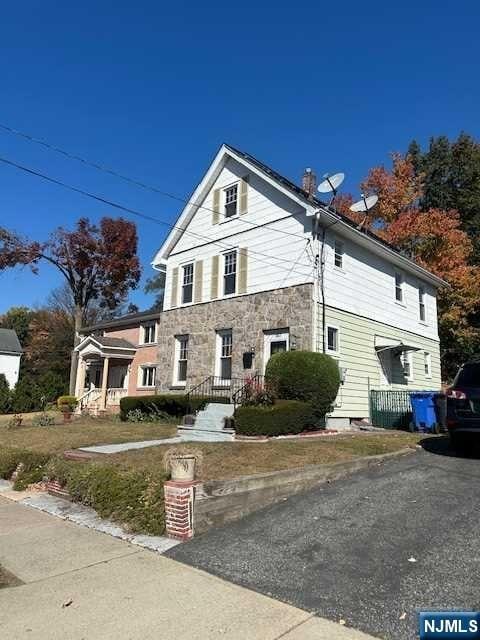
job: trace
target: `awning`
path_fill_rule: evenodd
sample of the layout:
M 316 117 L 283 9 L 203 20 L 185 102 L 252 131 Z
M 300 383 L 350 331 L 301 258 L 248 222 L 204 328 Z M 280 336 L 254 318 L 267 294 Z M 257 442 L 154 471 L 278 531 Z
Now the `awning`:
M 375 335 L 375 348 L 376 352 L 383 352 L 388 350 L 392 350 L 396 356 L 402 353 L 407 352 L 419 351 L 421 348 L 411 345 L 407 344 L 398 339 Z

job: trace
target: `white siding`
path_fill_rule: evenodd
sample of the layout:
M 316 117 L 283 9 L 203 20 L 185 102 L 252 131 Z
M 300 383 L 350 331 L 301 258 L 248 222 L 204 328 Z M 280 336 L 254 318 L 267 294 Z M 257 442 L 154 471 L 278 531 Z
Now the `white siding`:
M 395 272 L 398 268 L 381 258 L 330 230 L 327 234 L 325 252 L 325 291 L 326 303 L 330 306 L 433 339 L 438 339 L 436 300 L 435 289 L 404 271 L 404 304 L 395 301 Z M 339 269 L 334 266 L 334 245 L 335 237 L 339 238 L 344 244 L 343 269 Z M 426 322 L 420 322 L 418 290 L 420 284 L 425 287 Z
M 0 354 L 0 374 L 4 374 L 8 383 L 9 383 L 10 388 L 13 388 L 16 384 L 18 380 L 20 364 L 20 355 L 8 354 Z

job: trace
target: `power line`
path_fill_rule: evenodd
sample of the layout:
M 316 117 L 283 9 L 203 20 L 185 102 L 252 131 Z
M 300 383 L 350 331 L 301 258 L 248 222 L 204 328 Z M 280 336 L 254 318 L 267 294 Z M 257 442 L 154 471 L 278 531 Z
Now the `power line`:
M 219 240 L 215 240 L 188 230 L 184 228 L 167 222 L 131 208 L 112 201 L 96 194 L 91 193 L 85 190 L 66 183 L 43 173 L 35 169 L 30 168 L 3 157 L 0 157 L 0 162 L 17 169 L 40 178 L 56 185 L 115 208 L 160 225 L 166 226 L 172 229 L 176 229 L 212 244 L 215 244 L 228 249 L 238 249 L 235 245 L 225 244 Z M 273 256 L 260 252 L 251 249 L 249 253 L 261 255 L 268 258 L 268 265 L 272 259 L 292 265 L 293 261 Z M 305 273 L 294 272 L 305 277 Z M 256 258 L 260 261 L 266 263 L 266 261 Z M 279 267 L 286 271 L 288 268 Z M 307 240 L 303 236 L 302 240 Z
M 219 213 L 212 209 L 196 203 L 187 199 L 174 195 L 159 188 L 127 176 L 105 165 L 88 160 L 78 155 L 61 148 L 46 141 L 4 124 L 0 123 L 0 128 L 9 133 L 25 139 L 85 165 L 95 169 L 109 174 L 136 186 L 175 200 L 185 204 L 191 205 L 199 209 L 203 209 L 212 213 Z M 274 228 L 277 233 L 304 238 L 303 235 Z M 268 222 L 266 225 L 259 225 L 252 221 L 240 217 L 241 222 L 258 228 L 262 226 L 268 226 Z

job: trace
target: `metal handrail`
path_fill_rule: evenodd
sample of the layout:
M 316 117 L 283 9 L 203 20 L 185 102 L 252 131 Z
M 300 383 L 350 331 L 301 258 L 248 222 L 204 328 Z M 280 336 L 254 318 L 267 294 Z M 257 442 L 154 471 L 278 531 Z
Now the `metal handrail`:
M 246 385 L 246 378 L 234 378 L 226 379 L 219 376 L 209 376 L 201 382 L 190 389 L 186 394 L 187 408 L 188 413 L 192 413 L 192 401 L 196 398 L 209 398 L 213 401 L 220 399 L 224 399 L 231 403 L 235 394 Z
M 256 374 L 251 377 L 246 379 L 245 384 L 237 391 L 233 394 L 231 400 L 235 407 L 241 405 L 247 393 L 247 389 L 253 385 L 263 385 L 264 381 L 264 375 Z

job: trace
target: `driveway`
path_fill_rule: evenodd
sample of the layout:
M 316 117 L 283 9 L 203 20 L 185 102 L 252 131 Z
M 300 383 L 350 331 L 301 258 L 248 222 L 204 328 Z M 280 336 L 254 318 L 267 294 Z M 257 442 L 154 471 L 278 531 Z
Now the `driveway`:
M 350 477 L 299 495 L 170 550 L 167 555 L 175 559 L 334 621 L 345 620 L 348 625 L 378 637 L 393 640 L 410 640 L 417 635 L 417 611 L 423 609 L 461 608 L 480 610 L 480 509 L 479 505 L 480 459 L 456 457 L 449 451 L 447 438 L 429 438 L 424 444 L 424 449 Z

